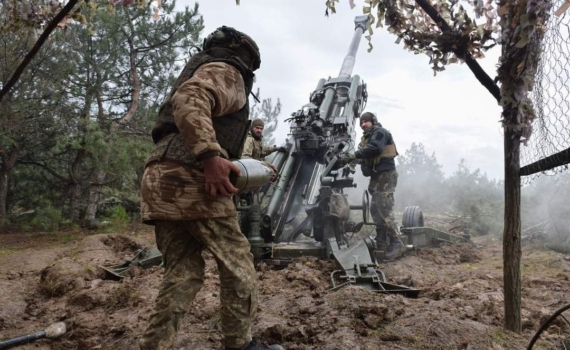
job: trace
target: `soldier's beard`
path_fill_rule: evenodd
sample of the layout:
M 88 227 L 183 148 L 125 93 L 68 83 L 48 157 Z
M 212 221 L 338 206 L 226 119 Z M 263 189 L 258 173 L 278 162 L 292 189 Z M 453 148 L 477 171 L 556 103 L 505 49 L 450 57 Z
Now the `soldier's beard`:
M 262 132 L 258 132 L 260 133 L 253 131 L 252 130 L 252 135 L 256 140 L 260 140 L 262 137 Z

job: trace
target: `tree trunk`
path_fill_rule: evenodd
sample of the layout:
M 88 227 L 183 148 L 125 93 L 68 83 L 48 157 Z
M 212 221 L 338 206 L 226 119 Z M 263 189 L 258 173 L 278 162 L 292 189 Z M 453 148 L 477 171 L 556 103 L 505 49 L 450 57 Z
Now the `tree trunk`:
M 80 217 L 81 190 L 81 183 L 72 183 L 70 186 L 70 219 L 74 222 L 78 222 Z
M 20 151 L 16 148 L 9 150 L 8 152 L 4 151 L 0 153 L 0 157 L 2 158 L 2 164 L 0 164 L 0 227 L 4 226 L 7 222 L 7 198 L 9 186 L 10 175 L 18 157 L 19 152 Z
M 79 222 L 80 214 L 80 208 L 82 193 L 82 186 L 80 174 L 80 168 L 87 154 L 86 149 L 80 149 L 77 153 L 73 162 L 68 169 L 71 190 L 70 203 L 70 218 L 75 222 Z
M 3 166 L 0 170 L 0 227 L 4 226 L 7 222 L 7 198 L 8 190 L 10 175 L 11 170 L 4 169 Z
M 131 95 L 132 102 L 127 111 L 120 119 L 111 123 L 106 141 L 108 145 L 103 158 L 96 171 L 94 179 L 90 184 L 89 189 L 89 201 L 85 217 L 85 223 L 91 225 L 96 217 L 96 215 L 106 177 L 106 167 L 109 163 L 112 151 L 109 147 L 109 143 L 111 139 L 120 126 L 128 123 L 134 117 L 140 102 L 141 84 L 139 75 L 136 64 L 137 51 L 134 45 L 134 36 L 135 30 L 130 19 L 128 23 L 131 31 L 130 37 L 127 39 L 130 50 L 130 74 L 133 81 L 133 89 Z M 100 91 L 96 95 L 98 106 L 98 120 L 105 121 L 105 112 Z
M 520 272 L 521 254 L 521 219 L 520 212 L 521 182 L 519 174 L 520 164 L 520 142 L 521 136 L 520 132 L 513 130 L 512 126 L 508 124 L 504 127 L 505 195 L 505 206 L 503 244 L 504 285 L 505 329 L 515 332 L 521 332 L 521 276 Z M 506 110 L 505 115 L 514 113 L 516 112 Z
M 84 220 L 87 225 L 92 226 L 96 217 L 98 206 L 100 202 L 103 188 L 105 181 L 106 175 L 106 171 L 102 169 L 98 169 L 95 175 L 93 181 L 89 185 L 89 200 L 87 208 L 85 215 Z

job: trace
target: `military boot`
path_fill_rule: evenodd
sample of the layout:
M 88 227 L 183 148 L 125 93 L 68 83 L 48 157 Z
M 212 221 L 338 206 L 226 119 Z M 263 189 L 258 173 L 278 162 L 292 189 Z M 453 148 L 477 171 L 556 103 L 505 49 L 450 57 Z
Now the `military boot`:
M 383 228 L 376 227 L 376 236 L 375 238 L 376 242 L 377 250 L 385 252 L 387 251 L 387 237 L 386 230 Z
M 224 350 L 285 350 L 282 346 L 278 345 L 264 345 L 260 343 L 256 340 L 254 339 L 249 344 L 242 348 L 232 348 L 226 347 L 226 349 Z
M 397 239 L 392 239 L 390 240 L 390 244 L 387 250 L 386 255 L 386 259 L 391 260 L 393 260 L 399 257 L 404 253 L 405 249 L 405 247 L 403 243 L 400 238 L 395 238 Z

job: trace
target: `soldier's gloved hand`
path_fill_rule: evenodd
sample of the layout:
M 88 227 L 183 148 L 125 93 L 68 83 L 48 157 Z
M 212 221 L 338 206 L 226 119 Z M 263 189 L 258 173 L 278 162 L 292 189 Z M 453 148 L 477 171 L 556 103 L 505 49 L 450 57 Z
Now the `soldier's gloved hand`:
M 214 157 L 206 158 L 202 160 L 206 180 L 205 189 L 210 195 L 215 196 L 219 195 L 229 197 L 238 192 L 238 189 L 232 185 L 229 178 L 230 172 L 235 172 L 239 177 L 240 173 L 240 169 L 234 164 L 228 160 L 215 155 Z
M 288 151 L 287 147 L 281 146 L 279 147 L 277 147 L 276 150 L 277 152 L 288 153 Z
M 337 159 L 337 164 L 344 166 L 356 159 L 354 155 L 355 154 L 346 154 L 341 156 L 340 156 L 338 160 Z

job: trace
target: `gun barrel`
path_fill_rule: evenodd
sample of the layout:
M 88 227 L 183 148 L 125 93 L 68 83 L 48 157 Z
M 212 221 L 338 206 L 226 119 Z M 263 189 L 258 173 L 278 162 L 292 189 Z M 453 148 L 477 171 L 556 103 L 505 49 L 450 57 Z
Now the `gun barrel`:
M 271 162 L 276 168 L 278 173 L 280 172 L 285 162 L 288 157 L 288 153 L 282 152 L 277 152 L 271 161 Z
M 279 178 L 275 187 L 274 192 L 265 210 L 265 214 L 262 220 L 262 225 L 267 228 L 271 228 L 273 218 L 282 203 L 283 197 L 285 193 L 286 188 L 288 187 L 291 176 L 295 167 L 295 157 L 290 155 L 287 159 L 280 173 Z
M 345 58 L 342 65 L 339 73 L 339 77 L 347 77 L 351 75 L 355 64 L 355 59 L 361 39 L 361 37 L 368 23 L 369 19 L 367 15 L 362 16 L 357 16 L 355 19 L 355 31 L 349 49 L 348 53 Z

